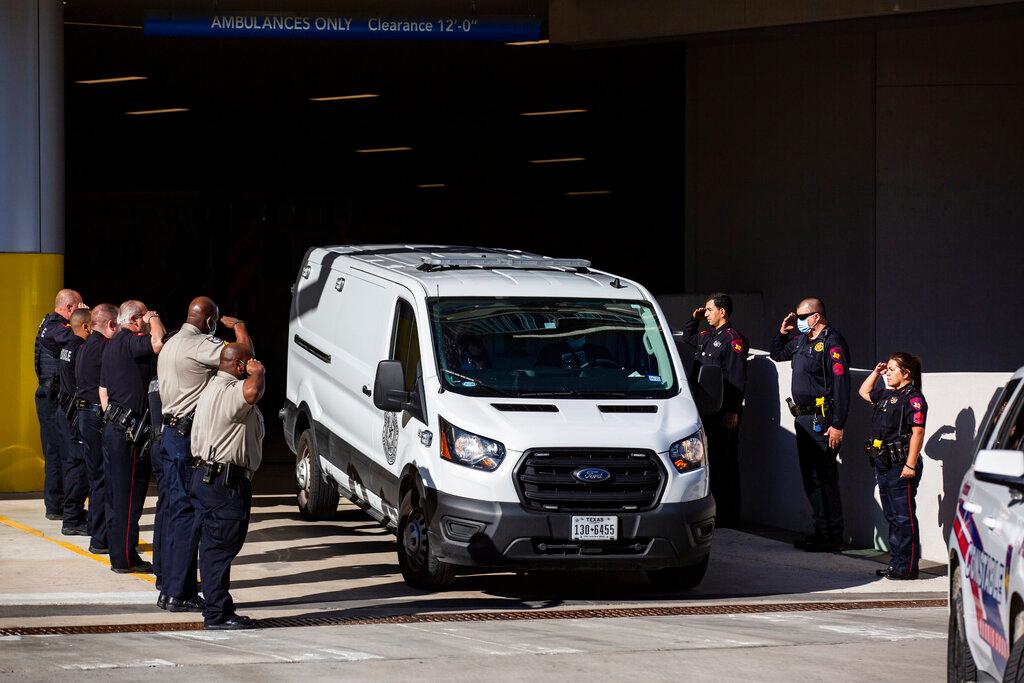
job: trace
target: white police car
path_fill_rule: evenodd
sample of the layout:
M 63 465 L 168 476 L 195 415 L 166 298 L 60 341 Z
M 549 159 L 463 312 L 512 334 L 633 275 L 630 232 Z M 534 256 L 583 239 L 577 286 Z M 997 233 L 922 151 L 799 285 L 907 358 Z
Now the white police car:
M 1024 370 L 1022 366 L 1001 390 L 983 424 L 973 465 L 964 477 L 949 541 L 950 608 L 948 650 L 948 681 L 996 680 L 1024 681 L 1024 449 Z

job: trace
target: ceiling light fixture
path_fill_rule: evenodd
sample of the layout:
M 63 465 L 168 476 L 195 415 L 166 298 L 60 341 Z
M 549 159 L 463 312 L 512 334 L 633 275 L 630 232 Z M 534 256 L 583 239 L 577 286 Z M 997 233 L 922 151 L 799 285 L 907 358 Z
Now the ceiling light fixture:
M 348 100 L 354 100 L 378 98 L 381 95 L 372 93 L 364 93 L 362 94 L 345 95 L 339 96 L 317 97 L 308 98 L 310 101 L 317 102 L 324 102 Z
M 391 152 L 410 151 L 414 148 L 407 146 L 399 146 L 397 147 L 371 148 L 356 149 L 355 152 L 362 154 Z
M 567 157 L 563 158 L 539 159 L 529 160 L 528 163 L 535 164 L 546 164 L 555 163 L 574 162 L 585 161 L 585 157 Z
M 567 196 L 581 196 L 602 195 L 606 195 L 611 194 L 611 190 L 591 190 L 589 191 L 572 191 L 563 193 Z
M 87 85 L 118 83 L 142 80 L 147 80 L 149 77 L 141 76 L 123 76 L 121 77 L 115 77 L 95 79 L 81 80 L 74 81 L 77 84 L 89 84 Z
M 557 115 L 581 113 L 587 112 L 589 110 L 582 108 L 575 108 L 573 109 L 553 110 L 545 111 L 523 112 L 519 115 L 523 116 L 544 116 Z
M 443 183 L 426 183 L 422 184 L 417 184 L 415 187 L 425 189 L 433 189 L 444 188 L 447 186 Z
M 186 112 L 191 111 L 187 108 L 166 108 L 162 109 L 128 111 L 124 114 L 133 116 L 144 115 Z
M 542 40 L 526 41 L 506 42 L 505 45 L 512 46 L 521 46 L 544 45 L 549 44 L 549 39 L 540 39 Z
M 145 27 L 141 25 L 133 25 L 113 24 L 105 23 L 85 22 L 65 21 L 63 25 L 70 26 L 106 28 L 131 29 L 141 30 Z

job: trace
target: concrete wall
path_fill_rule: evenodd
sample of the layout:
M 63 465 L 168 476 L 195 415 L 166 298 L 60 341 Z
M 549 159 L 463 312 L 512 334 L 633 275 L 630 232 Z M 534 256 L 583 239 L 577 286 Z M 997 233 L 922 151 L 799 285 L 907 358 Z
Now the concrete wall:
M 686 291 L 760 291 L 767 325 L 746 331 L 754 346 L 765 348 L 778 322 L 804 295 L 815 293 L 826 299 L 832 320 L 849 341 L 854 364 L 867 367 L 886 353 L 902 348 L 922 355 L 926 372 L 1011 371 L 1024 362 L 1020 340 L 1024 335 L 1024 276 L 1019 264 L 1024 243 L 1024 16 L 987 20 L 856 23 L 809 27 L 795 34 L 694 43 L 686 53 Z

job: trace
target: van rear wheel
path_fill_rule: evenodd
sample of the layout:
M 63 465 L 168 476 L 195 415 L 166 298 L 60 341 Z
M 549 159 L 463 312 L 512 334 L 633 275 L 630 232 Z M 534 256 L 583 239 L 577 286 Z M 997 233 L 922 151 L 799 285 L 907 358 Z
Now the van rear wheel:
M 972 656 L 964 627 L 964 617 L 962 571 L 959 566 L 954 570 L 951 583 L 947 649 L 947 680 L 951 682 L 970 681 L 977 680 L 977 668 Z M 1020 655 L 1016 644 L 1014 649 L 1018 651 L 1018 660 Z M 1011 652 L 1011 661 L 1014 653 Z
M 669 590 L 690 590 L 697 587 L 702 581 L 707 571 L 709 560 L 708 554 L 698 563 L 690 566 L 665 568 L 657 570 L 651 570 L 647 572 L 648 578 L 652 584 L 659 588 Z
M 455 566 L 437 558 L 430 546 L 428 536 L 429 522 L 423 509 L 422 502 L 411 489 L 404 495 L 400 508 L 397 532 L 399 565 L 405 582 L 412 587 L 425 590 L 439 590 L 450 584 L 455 577 Z
M 296 476 L 297 503 L 301 516 L 308 520 L 325 519 L 333 517 L 337 510 L 339 499 L 339 494 L 336 488 L 324 478 L 319 458 L 313 446 L 313 437 L 310 430 L 305 430 L 300 436 L 297 447 L 295 476 Z

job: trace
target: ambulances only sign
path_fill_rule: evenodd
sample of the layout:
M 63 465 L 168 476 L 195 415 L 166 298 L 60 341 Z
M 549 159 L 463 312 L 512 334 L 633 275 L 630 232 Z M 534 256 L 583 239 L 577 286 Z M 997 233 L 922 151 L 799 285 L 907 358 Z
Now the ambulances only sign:
M 240 37 L 377 40 L 502 41 L 528 41 L 541 39 L 541 24 L 538 18 L 531 16 L 497 17 L 458 16 L 436 17 L 347 16 L 330 14 L 276 13 L 237 12 L 202 16 L 155 12 L 145 14 L 144 35 L 162 37 Z

